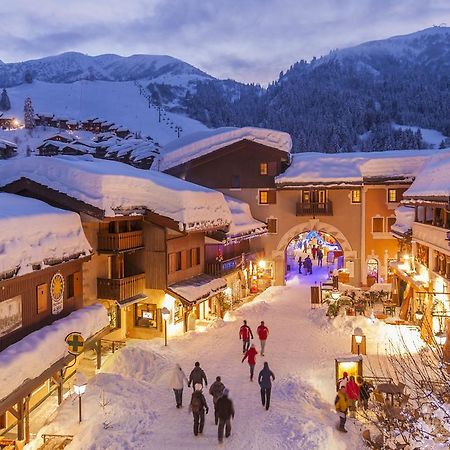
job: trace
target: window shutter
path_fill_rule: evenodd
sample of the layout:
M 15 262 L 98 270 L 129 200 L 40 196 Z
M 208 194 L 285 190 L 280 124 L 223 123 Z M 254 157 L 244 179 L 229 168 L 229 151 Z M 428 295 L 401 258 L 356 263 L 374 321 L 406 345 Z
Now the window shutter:
M 78 296 L 82 295 L 82 276 L 81 272 L 76 272 L 73 274 L 74 280 L 74 296 Z
M 187 251 L 185 250 L 184 249 L 181 253 L 181 269 L 183 270 L 187 269 Z
M 268 204 L 276 204 L 276 190 L 269 190 L 268 193 Z
M 278 170 L 277 163 L 276 161 L 272 162 L 269 162 L 268 165 L 268 175 L 273 176 L 277 175 Z
M 269 218 L 271 219 L 267 219 L 267 223 L 268 233 L 273 233 L 273 234 L 277 233 L 277 218 Z
M 46 283 L 43 284 L 37 286 L 37 313 L 39 314 L 48 310 L 48 287 Z

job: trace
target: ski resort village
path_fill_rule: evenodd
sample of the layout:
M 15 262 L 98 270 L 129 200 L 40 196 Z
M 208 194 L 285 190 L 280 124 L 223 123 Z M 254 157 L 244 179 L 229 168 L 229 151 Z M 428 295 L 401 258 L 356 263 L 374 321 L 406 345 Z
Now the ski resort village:
M 221 79 L 173 57 L 138 54 L 123 57 L 107 53 L 94 57 L 72 51 L 42 58 L 39 52 L 86 44 L 67 38 L 78 12 L 69 7 L 73 17 L 58 16 L 45 0 L 42 8 L 51 10 L 60 46 L 51 48 L 46 34 L 28 50 L 33 58 L 22 58 L 19 43 L 10 46 L 23 62 L 0 62 L 0 450 L 158 450 L 163 449 L 442 450 L 450 448 L 450 100 L 449 80 L 450 28 L 437 26 L 390 38 L 400 27 L 400 22 L 387 34 L 352 34 L 327 56 L 298 61 L 275 81 L 260 80 L 264 85 Z M 214 74 L 215 56 L 206 54 L 197 40 L 199 61 Z M 234 65 L 225 58 L 216 68 L 219 73 L 228 64 L 240 73 L 256 59 Z M 124 43 L 111 31 L 111 48 L 146 48 Z M 261 22 L 278 20 L 261 5 Z M 382 39 L 352 47 L 364 35 Z M 284 22 L 301 6 L 289 2 Z M 301 48 L 291 44 L 289 58 L 298 58 Z M 152 12 L 163 21 L 168 4 Z M 67 34 L 59 31 L 58 19 L 67 20 Z M 36 26 L 47 27 L 36 12 Z M 190 11 L 190 25 L 201 14 Z M 249 75 L 257 77 L 258 64 Z

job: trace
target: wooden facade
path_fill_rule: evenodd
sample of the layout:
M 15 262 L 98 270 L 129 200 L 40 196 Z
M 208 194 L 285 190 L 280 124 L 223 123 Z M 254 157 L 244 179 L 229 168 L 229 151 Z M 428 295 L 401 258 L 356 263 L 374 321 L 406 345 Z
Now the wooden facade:
M 20 301 L 21 316 L 20 325 L 0 336 L 0 351 L 23 338 L 30 333 L 66 316 L 75 310 L 83 307 L 82 276 L 82 264 L 87 258 L 80 259 L 50 267 L 27 274 L 0 281 L 0 307 L 13 299 L 17 299 L 17 305 Z M 51 285 L 53 276 L 57 273 L 61 274 L 64 280 L 63 308 L 57 315 L 52 313 Z
M 287 166 L 289 159 L 289 153 L 248 140 L 242 140 L 183 164 L 166 170 L 170 174 L 201 185 L 215 189 L 230 188 L 275 188 L 274 177 L 280 174 Z

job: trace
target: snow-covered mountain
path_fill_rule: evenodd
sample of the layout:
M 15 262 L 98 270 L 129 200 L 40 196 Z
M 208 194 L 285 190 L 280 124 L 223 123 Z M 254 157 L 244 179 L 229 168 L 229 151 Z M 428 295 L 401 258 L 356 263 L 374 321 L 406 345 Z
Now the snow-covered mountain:
M 108 54 L 96 56 L 91 56 L 75 52 L 68 52 L 55 56 L 51 56 L 39 59 L 15 63 L 0 63 L 0 86 L 5 87 L 18 85 L 35 80 L 57 83 L 69 83 L 82 80 L 122 81 L 145 80 L 171 83 L 171 78 L 183 77 L 187 80 L 212 79 L 212 77 L 191 65 L 175 58 L 163 55 L 135 55 L 124 57 L 113 54 Z

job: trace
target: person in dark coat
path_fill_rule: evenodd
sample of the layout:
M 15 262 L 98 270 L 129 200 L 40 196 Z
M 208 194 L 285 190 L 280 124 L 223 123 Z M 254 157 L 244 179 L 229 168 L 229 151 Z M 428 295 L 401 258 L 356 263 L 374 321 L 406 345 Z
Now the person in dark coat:
M 311 259 L 308 254 L 308 256 L 305 259 L 303 264 L 306 272 L 306 274 L 312 274 L 312 263 Z
M 271 390 L 272 384 L 272 380 L 275 380 L 275 374 L 271 371 L 267 362 L 264 362 L 263 368 L 260 372 L 258 378 L 258 382 L 260 387 L 261 393 L 261 398 L 262 404 L 268 411 L 270 404 Z
M 318 267 L 322 267 L 323 265 L 323 260 L 324 254 L 321 248 L 320 247 L 317 251 Z
M 195 384 L 200 384 L 203 388 L 203 381 L 205 384 L 205 386 L 208 386 L 207 378 L 205 372 L 200 367 L 200 363 L 197 361 L 193 370 L 191 371 L 188 383 L 188 388 L 192 384 L 194 391 L 195 389 Z
M 299 256 L 298 261 L 298 273 L 301 274 L 302 270 L 302 264 L 303 266 L 302 258 L 303 257 Z
M 245 320 L 244 320 L 239 332 L 239 338 L 242 339 L 243 343 L 243 353 L 244 353 L 249 349 L 250 345 L 250 339 L 253 339 L 253 334 L 251 328 L 247 325 L 247 321 Z
M 218 422 L 217 407 L 217 402 L 218 400 L 222 395 L 225 388 L 224 384 L 221 381 L 221 377 L 217 376 L 215 382 L 211 385 L 209 390 L 209 394 L 213 396 L 214 411 L 215 417 L 215 423 L 217 426 Z
M 202 392 L 202 384 L 194 384 L 194 391 L 191 398 L 190 408 L 193 414 L 194 420 L 194 428 L 193 426 L 194 435 L 197 436 L 200 432 L 200 435 L 203 431 L 205 420 L 205 413 L 208 414 L 209 410 L 207 405 L 206 400 Z
M 223 442 L 223 437 L 224 429 L 225 427 L 225 437 L 229 437 L 231 433 L 231 418 L 235 419 L 234 418 L 235 413 L 233 403 L 228 397 L 229 393 L 229 389 L 224 389 L 222 397 L 219 398 L 217 404 L 217 410 L 219 419 L 218 434 L 218 438 L 219 442 Z
M 359 386 L 360 390 L 360 401 L 364 410 L 368 409 L 368 402 L 370 398 L 371 393 L 373 392 L 374 388 L 373 384 L 370 383 L 365 380 L 360 376 L 357 377 L 357 382 Z

